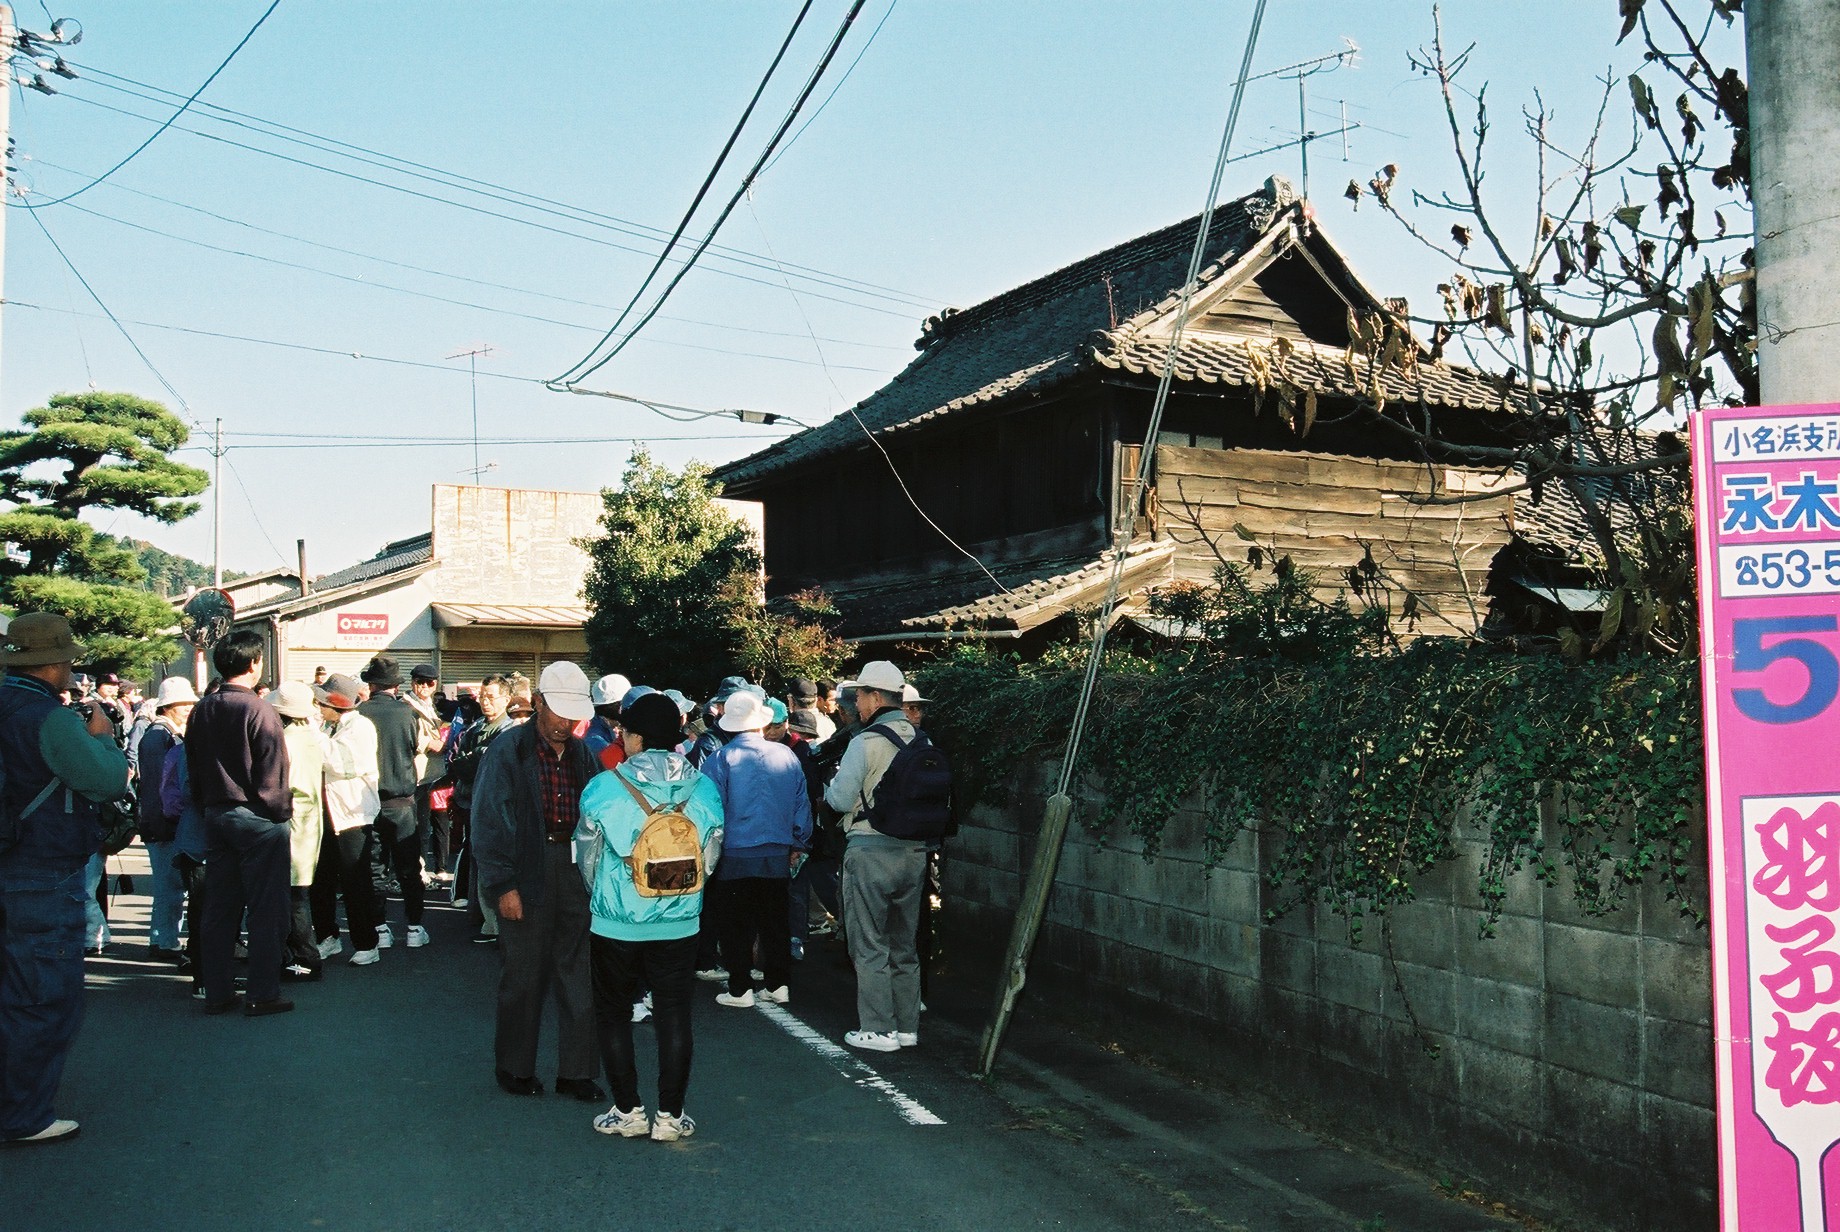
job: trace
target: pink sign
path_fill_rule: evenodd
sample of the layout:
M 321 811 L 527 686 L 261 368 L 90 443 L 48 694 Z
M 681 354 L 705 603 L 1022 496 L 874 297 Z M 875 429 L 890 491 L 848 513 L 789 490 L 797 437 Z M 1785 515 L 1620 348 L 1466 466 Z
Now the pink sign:
M 1840 1122 L 1840 851 L 1840 513 L 1840 405 L 1710 410 L 1692 416 L 1708 789 L 1714 1015 L 1722 1228 L 1729 1232 L 1840 1232 Z

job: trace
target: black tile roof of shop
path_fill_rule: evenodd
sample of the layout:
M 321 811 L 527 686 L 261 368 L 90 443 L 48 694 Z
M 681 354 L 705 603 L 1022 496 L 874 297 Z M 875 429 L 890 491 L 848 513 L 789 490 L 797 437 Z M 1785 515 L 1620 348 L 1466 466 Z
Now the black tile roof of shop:
M 433 559 L 433 534 L 428 532 L 388 544 L 371 559 L 313 580 L 312 586 L 315 591 L 335 590 L 354 584 L 374 580 L 428 563 Z

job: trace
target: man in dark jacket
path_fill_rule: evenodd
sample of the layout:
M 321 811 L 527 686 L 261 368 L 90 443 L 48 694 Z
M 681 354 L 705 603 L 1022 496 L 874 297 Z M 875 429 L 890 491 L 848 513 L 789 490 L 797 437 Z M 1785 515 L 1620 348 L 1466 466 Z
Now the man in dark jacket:
M 588 678 L 576 664 L 556 662 L 543 670 L 536 689 L 534 718 L 495 739 L 479 770 L 473 795 L 472 842 L 482 896 L 498 910 L 503 966 L 498 994 L 495 1045 L 497 1082 L 510 1094 L 537 1095 L 544 1089 L 534 1073 L 546 992 L 555 990 L 559 1038 L 557 1092 L 595 1103 L 606 1097 L 593 1080 L 597 1067 L 589 956 L 590 907 L 585 883 L 573 862 L 572 843 L 582 792 L 600 768 L 572 728 L 593 714 Z
M 184 955 L 179 951 L 178 931 L 185 891 L 181 873 L 175 865 L 178 816 L 167 813 L 162 800 L 166 761 L 172 749 L 182 744 L 189 716 L 198 699 L 189 680 L 182 677 L 169 677 L 161 682 L 156 704 L 157 718 L 144 734 L 132 760 L 138 768 L 139 833 L 148 855 L 153 885 L 149 932 L 148 958 L 157 961 L 184 963 Z
M 405 905 L 406 943 L 411 949 L 427 945 L 430 937 L 423 926 L 424 896 L 415 797 L 419 778 L 415 763 L 422 741 L 416 710 L 397 694 L 402 682 L 401 670 L 392 655 L 377 655 L 368 662 L 360 678 L 371 687 L 371 696 L 357 710 L 376 727 L 381 809 L 374 825 L 377 839 L 374 872 L 379 902 L 387 905 L 386 886 L 392 869 Z M 390 948 L 394 941 L 386 921 L 379 926 L 378 948 Z
M 0 757 L 6 768 L 4 796 L 0 798 L 0 1143 L 47 1143 L 76 1137 L 78 1122 L 55 1117 L 53 1106 L 64 1064 L 83 1018 L 84 869 L 103 838 L 97 804 L 127 794 L 127 760 L 114 744 L 112 722 L 101 708 L 92 709 L 87 722 L 60 704 L 58 692 L 69 686 L 73 662 L 82 652 L 63 617 L 37 613 L 14 616 L 5 638 L 6 679 L 0 687 Z
M 208 1014 L 221 1014 L 236 1007 L 232 957 L 239 924 L 247 908 L 249 969 L 245 1013 L 251 1017 L 291 1011 L 294 1003 L 279 996 L 283 949 L 292 922 L 289 888 L 292 797 L 288 779 L 289 764 L 280 714 L 253 691 L 264 668 L 262 635 L 251 629 L 233 633 L 213 649 L 213 662 L 221 677 L 221 686 L 198 703 L 188 724 L 184 751 L 193 798 L 203 815 L 207 853 L 205 890 L 206 908 L 201 930 L 201 961 Z

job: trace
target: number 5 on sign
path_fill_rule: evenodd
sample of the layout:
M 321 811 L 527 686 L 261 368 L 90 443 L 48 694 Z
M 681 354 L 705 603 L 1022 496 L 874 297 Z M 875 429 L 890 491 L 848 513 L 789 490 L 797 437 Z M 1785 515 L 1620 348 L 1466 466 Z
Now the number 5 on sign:
M 1782 659 L 1794 659 L 1806 669 L 1807 681 L 1800 695 L 1788 703 L 1772 702 L 1761 687 L 1733 688 L 1732 702 L 1745 717 L 1762 723 L 1787 724 L 1805 721 L 1823 714 L 1840 695 L 1840 659 L 1828 645 L 1804 636 L 1772 640 L 1788 634 L 1833 633 L 1840 627 L 1840 618 L 1829 616 L 1783 616 L 1735 619 L 1732 623 L 1733 644 L 1732 671 L 1735 675 L 1763 672 Z

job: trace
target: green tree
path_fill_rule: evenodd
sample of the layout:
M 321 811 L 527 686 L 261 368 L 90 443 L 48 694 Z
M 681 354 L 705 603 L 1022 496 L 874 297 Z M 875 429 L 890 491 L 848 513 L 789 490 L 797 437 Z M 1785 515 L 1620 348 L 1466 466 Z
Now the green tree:
M 89 666 L 135 674 L 171 657 L 178 647 L 167 633 L 175 624 L 171 606 L 146 587 L 147 574 L 133 550 L 83 522 L 83 513 L 127 511 L 170 525 L 195 513 L 209 481 L 205 471 L 173 461 L 168 455 L 188 440 L 186 424 L 160 404 L 124 393 L 87 392 L 57 395 L 23 416 L 24 428 L 0 434 L 0 538 L 7 546 L 0 564 L 0 600 L 15 609 L 63 613 L 90 649 Z
M 599 668 L 662 687 L 672 684 L 703 696 L 739 665 L 743 624 L 758 605 L 756 590 L 761 562 L 748 528 L 715 502 L 720 490 L 709 481 L 707 468 L 694 462 L 678 473 L 655 462 L 641 449 L 631 457 L 620 488 L 604 490 L 600 536 L 579 541 L 592 558 L 582 593 L 591 613 L 586 629 L 590 658 Z

